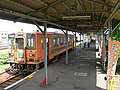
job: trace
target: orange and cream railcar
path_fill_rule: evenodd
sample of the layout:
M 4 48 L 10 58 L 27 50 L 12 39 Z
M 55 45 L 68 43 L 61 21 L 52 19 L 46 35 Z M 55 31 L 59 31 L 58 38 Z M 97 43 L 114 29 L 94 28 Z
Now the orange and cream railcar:
M 8 37 L 9 46 L 9 50 L 8 54 L 9 52 L 8 58 L 9 56 L 9 62 L 11 67 L 17 69 L 22 69 L 33 70 L 39 67 L 39 65 L 43 63 L 44 61 L 44 39 L 43 35 L 39 32 L 27 33 L 22 32 L 18 32 L 18 33 L 9 34 Z M 48 55 L 48 59 L 49 61 L 53 59 L 57 56 L 66 51 L 66 38 L 64 34 L 54 33 L 48 33 L 47 36 L 47 45 Z M 74 36 L 72 35 L 68 35 L 68 48 L 69 50 L 74 48 Z

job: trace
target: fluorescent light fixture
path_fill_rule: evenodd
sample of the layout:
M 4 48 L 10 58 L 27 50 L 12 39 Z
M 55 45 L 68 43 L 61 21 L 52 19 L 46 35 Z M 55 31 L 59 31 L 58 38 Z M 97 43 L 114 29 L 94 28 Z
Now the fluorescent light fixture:
M 88 16 L 66 16 L 62 17 L 63 20 L 67 20 L 80 19 L 90 19 L 92 17 Z
M 93 25 L 77 25 L 77 27 L 93 27 Z

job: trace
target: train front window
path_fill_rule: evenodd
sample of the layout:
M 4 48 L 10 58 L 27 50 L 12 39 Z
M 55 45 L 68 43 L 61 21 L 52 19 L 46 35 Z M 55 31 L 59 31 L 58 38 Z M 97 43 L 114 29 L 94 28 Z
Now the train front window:
M 24 49 L 24 39 L 22 38 L 16 38 L 16 48 L 19 49 Z
M 12 35 L 8 35 L 8 48 L 10 49 L 14 49 L 14 39 L 15 35 L 11 34 Z
M 35 49 L 36 47 L 36 39 L 35 34 L 27 34 L 27 44 L 26 48 L 29 49 Z

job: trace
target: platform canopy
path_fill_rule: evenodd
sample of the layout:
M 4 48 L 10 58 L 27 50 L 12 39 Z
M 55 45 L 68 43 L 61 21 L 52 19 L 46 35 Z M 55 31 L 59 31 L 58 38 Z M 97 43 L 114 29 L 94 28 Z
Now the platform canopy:
M 32 22 L 35 21 L 40 25 L 43 25 L 43 21 L 44 23 L 45 21 L 48 23 L 48 27 L 63 29 L 66 29 L 71 31 L 84 32 L 97 32 L 102 28 L 107 25 L 108 22 L 111 18 L 113 21 L 114 26 L 116 24 L 120 21 L 120 0 L 0 0 L 0 18 L 2 19 L 11 20 L 15 22 L 22 22 L 35 24 Z

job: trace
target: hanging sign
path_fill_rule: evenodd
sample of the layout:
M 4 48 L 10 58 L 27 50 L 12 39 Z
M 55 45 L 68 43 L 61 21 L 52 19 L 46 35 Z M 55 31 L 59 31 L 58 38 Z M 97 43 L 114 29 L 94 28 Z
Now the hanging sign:
M 116 66 L 118 59 L 118 54 L 120 43 L 120 42 L 114 41 L 109 41 L 109 47 L 108 60 L 108 68 L 107 72 L 108 78 L 108 85 L 110 85 L 111 76 L 114 75 L 115 75 L 116 67 Z

